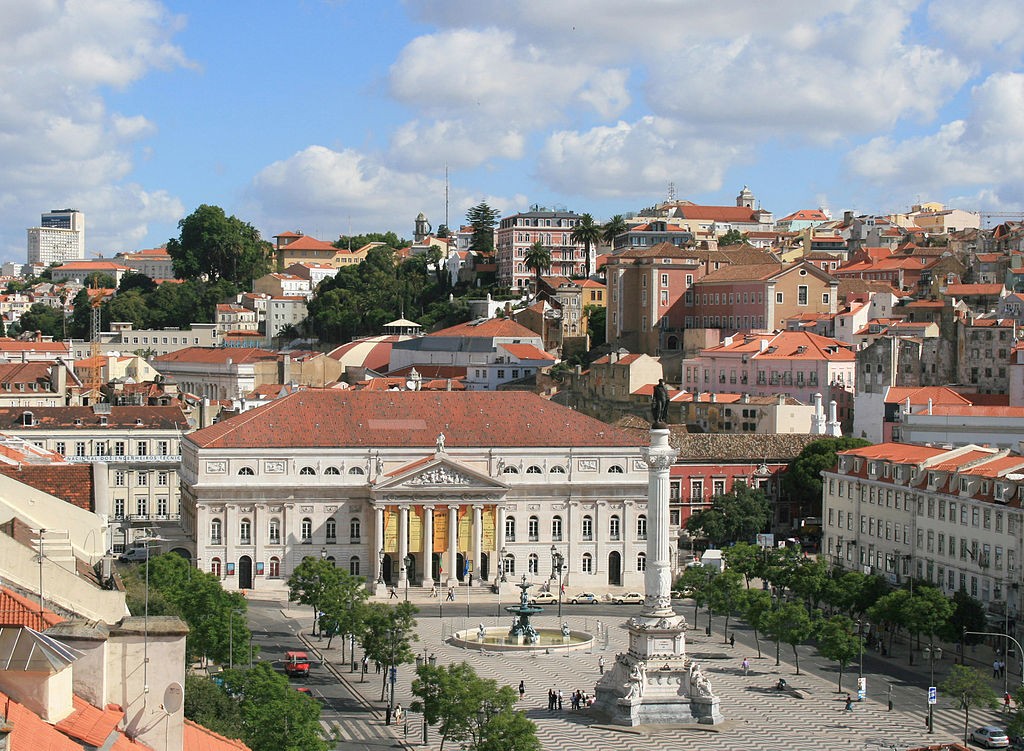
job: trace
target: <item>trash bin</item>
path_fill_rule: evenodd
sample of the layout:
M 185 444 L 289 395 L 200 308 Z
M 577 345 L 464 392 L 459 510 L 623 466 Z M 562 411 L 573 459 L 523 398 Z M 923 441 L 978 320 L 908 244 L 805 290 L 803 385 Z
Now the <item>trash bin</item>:
M 436 666 L 437 659 L 435 655 L 431 654 L 429 658 L 429 665 L 432 666 Z
M 417 655 L 415 659 L 416 664 L 417 668 L 421 667 L 423 665 L 424 659 L 422 656 Z

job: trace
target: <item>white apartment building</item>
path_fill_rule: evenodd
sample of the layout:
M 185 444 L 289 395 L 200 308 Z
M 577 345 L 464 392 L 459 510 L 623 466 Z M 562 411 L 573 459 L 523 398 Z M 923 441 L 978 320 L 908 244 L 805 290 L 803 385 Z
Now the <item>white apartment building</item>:
M 1007 451 L 970 445 L 954 449 L 889 443 L 841 452 L 837 466 L 823 473 L 823 552 L 836 567 L 886 576 L 895 585 L 910 577 L 926 580 L 951 596 L 961 589 L 988 606 L 989 610 L 1015 617 L 1020 611 L 1020 596 L 1022 548 L 1024 481 L 1024 456 Z
M 76 209 L 55 210 L 42 214 L 40 226 L 27 229 L 27 259 L 29 264 L 42 264 L 46 266 L 67 261 L 85 259 L 85 215 Z
M 306 319 L 308 313 L 307 306 L 307 296 L 285 296 L 283 297 L 271 297 L 267 302 L 266 325 L 266 336 L 268 343 L 272 343 L 274 339 L 288 326 L 297 327 Z

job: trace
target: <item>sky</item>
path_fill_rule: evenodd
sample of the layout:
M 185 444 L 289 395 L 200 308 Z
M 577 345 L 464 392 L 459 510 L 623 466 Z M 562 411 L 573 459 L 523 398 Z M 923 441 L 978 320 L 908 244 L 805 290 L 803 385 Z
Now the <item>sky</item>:
M 744 185 L 778 218 L 807 207 L 875 214 L 905 211 L 922 200 L 999 214 L 1024 211 L 1024 17 L 1017 0 L 795 0 L 716 2 L 701 0 L 127 0 L 0 0 L 0 259 L 25 261 L 26 233 L 46 210 L 75 207 L 85 212 L 88 256 L 155 247 L 178 235 L 177 222 L 203 204 L 213 204 L 255 226 L 265 238 L 295 230 L 332 242 L 341 234 L 391 230 L 408 238 L 421 210 L 433 225 L 462 225 L 468 208 L 484 200 L 505 216 L 537 206 L 591 213 L 599 222 L 653 205 L 670 195 L 702 204 L 731 205 Z

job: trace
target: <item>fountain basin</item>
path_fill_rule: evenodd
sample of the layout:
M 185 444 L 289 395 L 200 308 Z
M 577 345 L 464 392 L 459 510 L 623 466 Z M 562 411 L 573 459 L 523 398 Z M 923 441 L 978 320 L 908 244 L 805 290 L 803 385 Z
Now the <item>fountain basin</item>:
M 499 626 L 485 628 L 483 638 L 480 638 L 479 629 L 469 629 L 455 632 L 448 640 L 450 644 L 466 649 L 480 651 L 509 651 L 535 653 L 564 652 L 590 648 L 593 643 L 593 636 L 586 632 L 570 630 L 569 635 L 565 637 L 560 629 L 550 628 L 536 629 L 540 640 L 536 643 L 521 643 L 509 635 L 507 628 Z

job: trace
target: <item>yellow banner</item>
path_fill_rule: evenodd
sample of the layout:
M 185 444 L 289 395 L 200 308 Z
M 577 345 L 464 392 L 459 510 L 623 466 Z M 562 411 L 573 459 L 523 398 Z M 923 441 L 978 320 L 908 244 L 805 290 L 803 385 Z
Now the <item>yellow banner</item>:
M 484 508 L 482 518 L 482 547 L 484 552 L 496 550 L 496 506 L 489 506 Z
M 384 537 L 383 548 L 386 553 L 397 554 L 398 550 L 397 542 L 398 532 L 398 513 L 389 508 L 385 508 L 384 513 Z
M 472 508 L 469 506 L 460 506 L 458 513 L 458 517 L 459 521 L 457 542 L 459 552 L 470 553 L 472 542 Z
M 423 545 L 423 507 L 414 507 L 409 515 L 409 550 L 418 554 L 422 549 Z
M 439 510 L 435 510 L 434 515 L 433 538 L 433 548 L 434 552 L 443 552 L 447 549 L 448 527 L 448 516 L 446 507 Z

